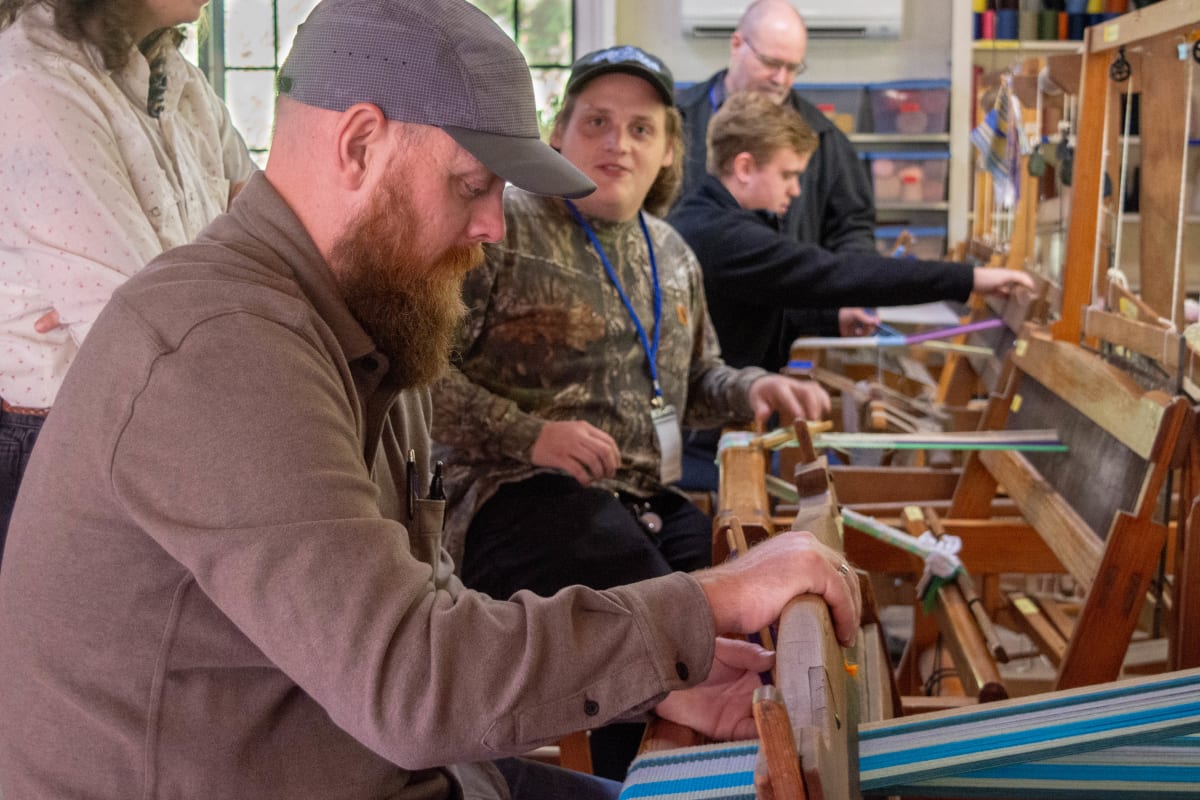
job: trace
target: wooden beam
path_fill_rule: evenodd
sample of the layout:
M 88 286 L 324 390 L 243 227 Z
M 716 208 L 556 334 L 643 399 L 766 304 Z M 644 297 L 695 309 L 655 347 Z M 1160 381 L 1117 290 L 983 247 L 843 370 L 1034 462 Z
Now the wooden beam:
M 759 736 L 761 752 L 766 761 L 767 769 L 765 774 L 757 769 L 755 776 L 756 793 L 759 797 L 808 799 L 800 768 L 800 764 L 790 720 L 782 694 L 774 685 L 764 685 L 755 690 L 753 697 L 753 714 Z
M 1152 459 L 1164 410 L 1171 400 L 1162 393 L 1146 392 L 1127 374 L 1074 344 L 1050 339 L 1028 327 L 1014 350 L 1013 359 L 1015 365 L 1144 459 Z
M 982 463 L 977 452 L 968 453 L 959 483 L 955 488 L 948 516 L 956 518 L 979 518 L 988 516 L 997 488 L 997 482 Z M 991 395 L 980 423 L 980 430 L 1003 429 L 1009 414 L 1016 381 L 1006 380 L 1005 385 L 997 392 Z
M 559 766 L 571 770 L 588 774 L 593 774 L 593 768 L 588 731 L 577 731 L 562 738 L 558 741 L 559 755 Z
M 778 663 L 777 682 L 790 716 L 805 786 L 810 797 L 851 797 L 851 776 L 848 733 L 857 722 L 857 715 L 848 702 L 848 682 L 843 653 L 833 631 L 827 606 L 819 596 L 807 595 L 791 600 L 781 615 L 776 650 Z
M 909 467 L 831 466 L 830 473 L 837 490 L 839 501 L 846 505 L 853 505 L 859 502 L 921 503 L 929 500 L 950 499 L 961 474 L 961 470 Z
M 647 725 L 646 731 L 639 747 L 640 753 L 655 752 L 696 746 L 706 743 L 706 739 L 693 729 L 662 718 L 654 718 L 651 724 Z
M 1074 53 L 1059 53 L 1046 56 L 1046 67 L 1050 80 L 1056 85 L 1062 89 L 1065 94 L 1076 95 L 1080 93 L 1082 62 L 1082 54 Z
M 1089 35 L 1086 40 L 1086 48 L 1089 53 L 1103 53 L 1145 39 L 1166 34 L 1184 35 L 1196 25 L 1197 12 L 1194 0 L 1164 0 L 1120 16 L 1095 28 L 1088 29 Z
M 947 584 L 938 590 L 938 600 L 934 614 L 952 657 L 957 672 L 967 694 L 978 696 L 982 703 L 1007 698 L 1008 694 L 996 663 L 959 587 L 953 584 Z
M 1177 597 L 1174 609 L 1174 627 L 1172 639 L 1171 669 L 1200 668 L 1200 498 L 1195 498 L 1177 530 L 1177 552 L 1175 572 L 1175 589 Z M 1195 474 L 1200 464 L 1200 446 L 1193 442 L 1189 468 L 1192 480 L 1200 480 L 1200 475 Z
M 1054 339 L 1075 343 L 1080 340 L 1082 309 L 1091 303 L 1101 227 L 1099 223 L 1105 171 L 1104 144 L 1105 127 L 1108 123 L 1109 82 L 1108 71 L 1110 58 L 1104 54 L 1090 53 L 1084 59 L 1080 92 L 1081 98 L 1074 163 L 1078 166 L 1073 171 L 1071 208 L 1066 249 L 1060 319 L 1051 326 Z M 1085 40 L 1090 51 L 1099 28 L 1088 28 Z
M 878 518 L 882 521 L 898 519 L 901 515 L 904 507 L 914 501 L 907 500 L 882 503 L 846 503 L 842 505 L 865 515 Z M 989 517 L 1007 517 L 1020 516 L 1015 506 L 1008 498 L 997 496 L 992 499 Z M 942 500 L 918 500 L 922 505 L 933 509 L 940 515 L 948 515 L 952 502 L 952 498 Z M 895 527 L 891 520 L 886 523 Z
M 1190 107 L 1188 75 L 1194 68 L 1192 60 L 1181 61 L 1176 55 L 1176 45 L 1181 42 L 1178 33 L 1165 33 L 1139 42 L 1142 70 L 1130 78 L 1141 92 L 1139 105 L 1141 152 L 1141 168 L 1139 211 L 1141 220 L 1139 269 L 1141 294 L 1148 304 L 1180 329 L 1184 327 L 1183 307 L 1186 285 L 1183 269 L 1180 208 L 1184 206 L 1187 140 L 1181 110 Z M 1191 19 L 1197 20 L 1197 6 L 1191 3 Z M 1180 18 L 1173 21 L 1178 27 Z
M 980 701 L 974 696 L 916 696 L 904 695 L 901 699 L 905 716 L 955 709 L 978 705 Z
M 994 477 L 1002 483 L 1032 526 L 1041 533 L 1047 544 L 1068 571 L 1086 588 L 1091 587 L 1105 550 L 1104 544 L 1084 520 L 1055 490 L 1023 456 L 1009 451 L 992 451 L 979 454 L 980 458 Z
M 1076 625 L 1076 630 L 1087 631 L 1088 636 L 1074 636 L 1059 668 L 1056 689 L 1065 689 L 1116 680 L 1147 592 L 1157 567 L 1159 556 L 1166 539 L 1166 528 L 1161 525 L 1119 511 L 1107 538 L 1105 550 Z
M 714 522 L 713 551 L 713 564 L 721 564 L 728 558 L 729 550 L 727 540 L 721 529 L 722 517 L 732 517 L 738 519 L 748 544 L 752 546 L 775 533 L 766 492 L 766 459 L 762 449 L 755 447 L 729 447 L 720 452 L 719 506 Z
M 1180 363 L 1182 335 L 1158 325 L 1140 321 L 1119 314 L 1088 307 L 1084 319 L 1084 335 L 1088 338 L 1095 338 L 1118 346 L 1155 360 L 1171 373 L 1177 370 Z
M 1069 640 L 1075 632 L 1075 620 L 1070 616 L 1057 599 L 1048 595 L 1039 593 L 1032 596 L 1045 616 L 1065 640 Z M 1076 610 L 1078 605 L 1076 602 Z
M 962 537 L 963 543 L 960 558 L 972 574 L 980 575 L 992 573 L 1066 573 L 1064 566 L 1044 540 L 1028 523 L 1018 519 L 992 519 L 970 520 L 943 517 L 942 524 L 948 533 Z M 917 575 L 923 573 L 924 565 L 920 559 L 848 526 L 845 530 L 846 556 L 851 563 L 874 574 Z
M 1068 646 L 1067 641 L 1047 617 L 1034 599 L 1020 592 L 1009 593 L 1009 599 L 1011 606 L 1026 632 L 1052 664 L 1058 666 L 1062 661 Z

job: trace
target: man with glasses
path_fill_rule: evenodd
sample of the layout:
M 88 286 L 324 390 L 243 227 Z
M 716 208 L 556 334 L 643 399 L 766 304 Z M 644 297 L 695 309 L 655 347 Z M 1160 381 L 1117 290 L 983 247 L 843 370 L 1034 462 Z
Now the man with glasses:
M 700 187 L 707 175 L 706 132 L 711 118 L 731 94 L 748 90 L 765 94 L 779 104 L 791 103 L 816 135 L 818 143 L 800 180 L 800 191 L 785 213 L 771 220 L 782 234 L 806 244 L 817 245 L 836 254 L 875 253 L 873 193 L 869 178 L 848 138 L 816 107 L 798 95 L 791 85 L 805 68 L 807 29 L 801 16 L 786 0 L 757 0 L 746 9 L 730 39 L 730 65 L 705 81 L 678 92 L 675 100 L 684 120 L 683 129 L 686 143 L 682 200 Z M 878 320 L 861 308 L 795 308 L 786 310 L 778 346 L 782 347 L 799 335 L 859 335 L 871 333 Z M 699 491 L 715 489 L 717 477 L 712 458 L 720 432 L 715 430 L 685 430 L 682 488 Z

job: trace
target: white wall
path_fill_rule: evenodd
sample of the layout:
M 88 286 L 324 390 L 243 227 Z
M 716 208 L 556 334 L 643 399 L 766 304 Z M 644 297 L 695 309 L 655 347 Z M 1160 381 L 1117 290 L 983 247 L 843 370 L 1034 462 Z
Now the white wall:
M 808 83 L 845 82 L 861 83 L 918 78 L 948 79 L 951 75 L 950 59 L 951 5 L 966 0 L 905 0 L 902 36 L 898 39 L 864 40 L 811 40 L 807 57 L 808 69 L 798 80 Z M 668 63 L 679 83 L 701 80 L 725 65 L 728 55 L 728 39 L 698 39 L 685 34 L 682 27 L 679 0 L 616 0 L 615 33 L 617 43 L 637 45 L 657 55 Z

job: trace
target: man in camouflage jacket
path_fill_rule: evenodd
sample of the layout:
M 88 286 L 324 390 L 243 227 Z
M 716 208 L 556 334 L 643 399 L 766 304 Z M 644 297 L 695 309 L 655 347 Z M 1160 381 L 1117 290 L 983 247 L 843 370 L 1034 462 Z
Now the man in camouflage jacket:
M 700 427 L 767 417 L 774 410 L 788 418 L 821 414 L 829 399 L 819 387 L 753 369 L 739 370 L 723 364 L 707 312 L 699 263 L 678 234 L 650 212 L 668 206 L 679 178 L 683 127 L 673 104 L 673 78 L 659 59 L 635 47 L 615 47 L 586 55 L 574 64 L 550 143 L 598 185 L 594 193 L 573 203 L 510 189 L 505 194 L 506 237 L 486 249 L 486 264 L 466 277 L 464 293 L 469 312 L 450 374 L 435 387 L 434 439 L 441 443 L 451 510 L 445 537 L 467 585 L 498 598 L 526 589 L 547 597 L 574 583 L 600 589 L 708 566 L 711 556 L 711 521 L 669 483 L 679 479 L 680 423 Z M 640 731 L 594 731 L 591 740 L 595 773 L 620 780 L 640 737 Z

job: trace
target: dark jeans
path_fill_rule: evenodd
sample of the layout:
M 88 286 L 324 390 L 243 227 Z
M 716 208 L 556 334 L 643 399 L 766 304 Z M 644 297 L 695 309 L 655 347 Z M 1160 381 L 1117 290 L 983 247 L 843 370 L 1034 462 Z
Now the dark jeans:
M 495 764 L 508 784 L 513 800 L 616 800 L 620 794 L 621 783 L 520 758 L 499 759 Z
M 462 568 L 464 584 L 494 597 L 505 598 L 524 588 L 546 597 L 571 584 L 603 589 L 682 571 L 692 571 L 711 565 L 711 520 L 685 498 L 667 491 L 649 498 L 652 509 L 662 518 L 662 530 L 656 534 L 647 533 L 628 507 L 636 499 L 603 489 L 584 487 L 569 476 L 546 474 L 504 486 L 478 511 L 467 532 Z M 614 724 L 592 732 L 590 739 L 595 774 L 621 781 L 638 747 L 643 724 Z
M 45 419 L 44 417 L 0 411 L 0 560 L 2 558 L 9 525 L 18 490 L 31 453 Z
M 690 491 L 703 491 L 716 492 L 719 488 L 719 469 L 716 463 L 718 445 L 721 433 L 720 429 L 685 429 L 683 436 L 682 476 L 678 484 L 680 488 Z
M 662 530 L 656 534 L 647 533 L 628 507 L 636 498 L 598 488 L 584 487 L 568 476 L 546 474 L 502 486 L 474 517 L 467 532 L 462 567 L 464 584 L 495 597 L 503 599 L 524 588 L 547 597 L 567 586 L 582 585 L 601 590 L 679 571 L 693 571 L 711 565 L 711 520 L 682 495 L 666 492 L 648 498 L 653 509 L 662 519 Z

